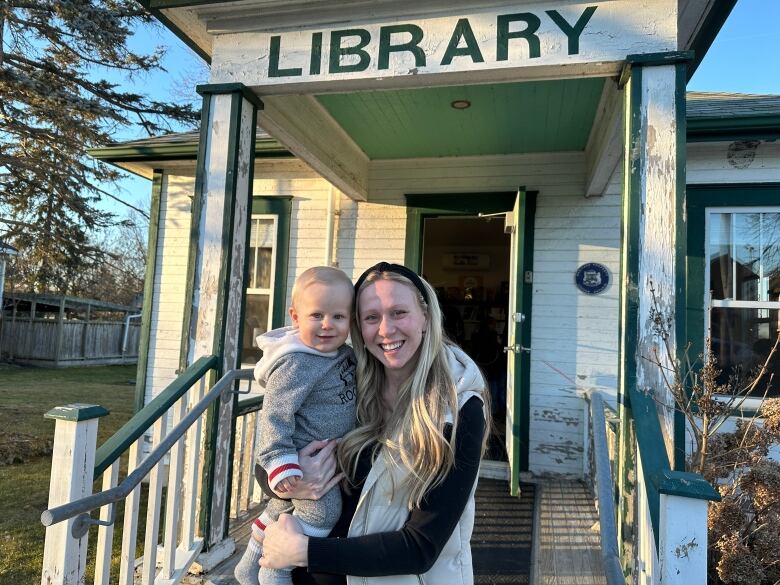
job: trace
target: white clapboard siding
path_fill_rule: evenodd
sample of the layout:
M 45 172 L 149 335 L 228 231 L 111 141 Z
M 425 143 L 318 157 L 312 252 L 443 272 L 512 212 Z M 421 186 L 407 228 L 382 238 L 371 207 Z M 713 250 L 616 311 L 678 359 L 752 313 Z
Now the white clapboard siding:
M 148 359 L 146 378 L 146 402 L 148 402 L 174 380 L 178 369 L 185 296 L 191 213 L 191 199 L 194 189 L 194 177 L 166 174 L 163 178 L 161 193 L 161 208 L 157 247 Z
M 386 209 L 367 209 L 365 204 L 353 205 L 369 227 L 380 221 L 382 233 L 389 235 L 374 253 L 376 261 L 390 255 L 403 260 L 405 225 L 405 193 L 460 193 L 516 190 L 519 185 L 539 192 L 536 215 L 534 273 L 534 304 L 532 316 L 530 466 L 533 473 L 581 475 L 583 468 L 583 403 L 581 391 L 597 388 L 614 396 L 617 377 L 618 323 L 618 287 L 620 220 L 620 176 L 613 177 L 604 197 L 584 198 L 585 162 L 583 153 L 561 153 L 415 160 L 378 161 L 371 164 L 369 201 L 386 203 Z M 601 262 L 611 270 L 613 281 L 603 294 L 591 298 L 577 291 L 574 282 L 574 271 L 584 262 Z M 352 244 L 339 244 L 340 254 L 349 255 L 354 248 L 356 259 L 368 258 L 378 243 L 375 237 L 360 237 L 360 226 L 351 231 L 359 235 Z M 344 221 L 353 216 L 345 210 L 340 219 Z
M 536 237 L 531 379 L 532 405 L 547 409 L 531 416 L 531 469 L 539 473 L 579 474 L 582 469 L 582 390 L 593 387 L 613 394 L 617 371 L 617 289 L 613 285 L 601 296 L 589 298 L 575 290 L 572 273 L 584 262 L 603 262 L 616 274 L 619 264 L 620 178 L 615 178 L 605 198 L 583 198 L 584 156 L 579 153 L 378 161 L 371 164 L 368 203 L 357 203 L 336 192 L 335 244 L 332 253 L 339 267 L 354 279 L 369 266 L 381 260 L 403 262 L 406 242 L 406 194 L 513 191 L 520 185 L 539 191 Z M 188 250 L 190 199 L 194 185 L 193 177 L 177 176 L 164 181 L 163 198 L 164 221 L 161 226 L 155 293 L 156 297 L 147 384 L 148 400 L 174 379 L 178 363 Z M 257 162 L 253 187 L 254 195 L 293 196 L 286 298 L 276 300 L 288 304 L 294 279 L 309 266 L 326 261 L 326 216 L 330 184 L 303 163 L 292 159 Z M 558 421 L 546 411 L 560 412 Z
M 777 183 L 780 179 L 780 143 L 776 142 L 757 141 L 748 145 L 740 142 L 739 149 L 734 147 L 738 144 L 731 142 L 710 142 L 689 144 L 687 150 L 687 184 L 694 184 Z

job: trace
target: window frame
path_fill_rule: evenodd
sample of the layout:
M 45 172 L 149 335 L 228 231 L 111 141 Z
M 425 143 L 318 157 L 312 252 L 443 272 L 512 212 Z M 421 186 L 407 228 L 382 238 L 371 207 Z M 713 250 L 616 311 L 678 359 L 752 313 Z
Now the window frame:
M 255 219 L 270 218 L 274 219 L 274 244 L 272 252 L 272 267 L 269 300 L 268 330 L 284 326 L 286 313 L 286 288 L 289 259 L 289 245 L 292 208 L 292 196 L 253 196 L 249 216 L 244 281 L 244 288 L 241 312 L 239 339 L 243 339 L 244 328 L 246 317 L 247 298 L 249 294 L 266 294 L 267 289 L 254 289 L 247 286 L 251 281 L 250 273 L 249 240 L 251 232 L 251 222 Z M 246 362 L 241 358 L 241 367 L 254 366 L 254 362 Z
M 739 184 L 730 183 L 726 184 L 687 185 L 686 210 L 688 224 L 687 228 L 686 281 L 686 329 L 689 335 L 690 355 L 694 358 L 704 351 L 704 341 L 709 332 L 709 263 L 707 259 L 707 252 L 709 232 L 709 216 L 714 212 L 748 213 L 756 210 L 780 213 L 780 183 L 747 183 Z M 780 309 L 780 302 L 766 301 L 724 301 L 729 308 L 765 308 L 774 309 L 773 305 Z M 751 408 L 760 404 L 760 397 L 747 398 L 744 406 Z M 744 307 L 737 307 L 746 303 L 751 305 Z M 760 303 L 762 307 L 755 307 Z

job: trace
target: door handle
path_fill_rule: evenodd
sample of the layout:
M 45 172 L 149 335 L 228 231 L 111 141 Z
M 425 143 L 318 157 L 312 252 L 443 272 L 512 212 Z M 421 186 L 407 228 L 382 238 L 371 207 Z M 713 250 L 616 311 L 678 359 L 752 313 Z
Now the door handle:
M 517 353 L 524 352 L 530 353 L 532 348 L 523 346 L 519 344 L 514 344 L 516 345 L 506 346 L 503 348 L 503 352 L 506 353 L 510 351 Z

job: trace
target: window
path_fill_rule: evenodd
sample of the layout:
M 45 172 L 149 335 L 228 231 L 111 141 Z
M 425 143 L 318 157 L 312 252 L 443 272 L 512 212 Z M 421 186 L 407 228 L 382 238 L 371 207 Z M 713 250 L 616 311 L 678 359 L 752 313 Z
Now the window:
M 704 311 L 705 331 L 710 335 L 713 352 L 723 373 L 723 382 L 740 369 L 745 374 L 763 364 L 780 331 L 780 207 L 707 207 L 705 213 L 705 253 L 704 272 L 705 288 Z M 780 355 L 776 354 L 769 366 L 769 374 L 775 375 L 770 395 L 780 396 Z M 764 395 L 765 383 L 755 390 L 760 395 Z
M 283 325 L 286 312 L 285 302 L 291 210 L 291 197 L 283 196 L 259 196 L 252 199 L 252 213 L 250 217 L 250 237 L 247 252 L 247 274 L 245 286 L 245 299 L 240 362 L 244 368 L 253 366 L 262 354 L 255 341 L 258 335 Z
M 273 299 L 274 271 L 276 251 L 276 237 L 277 225 L 276 216 L 266 215 L 251 215 L 251 231 L 248 252 L 248 280 L 246 284 L 246 294 L 245 313 L 242 343 L 241 360 L 243 364 L 254 364 L 260 357 L 261 353 L 255 342 L 257 337 L 272 328 L 271 320 Z

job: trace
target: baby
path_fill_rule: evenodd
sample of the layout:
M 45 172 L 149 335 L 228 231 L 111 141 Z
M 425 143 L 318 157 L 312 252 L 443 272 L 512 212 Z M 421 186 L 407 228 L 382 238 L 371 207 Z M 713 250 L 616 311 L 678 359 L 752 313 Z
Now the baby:
M 345 345 L 349 332 L 354 290 L 351 282 L 342 271 L 329 267 L 313 267 L 302 273 L 295 282 L 289 312 L 294 326 L 273 330 L 256 338 L 264 354 L 254 369 L 255 379 L 265 389 L 263 405 L 258 421 L 257 463 L 267 472 L 269 486 L 279 492 L 289 491 L 302 476 L 297 451 L 312 441 L 340 437 L 354 428 L 356 415 L 355 384 L 356 361 L 352 349 Z M 241 585 L 292 585 L 290 571 L 266 569 L 257 570 L 262 548 L 261 541 L 265 527 L 292 506 L 305 534 L 312 536 L 327 536 L 339 518 L 341 511 L 341 494 L 337 486 L 318 500 L 291 500 L 271 499 L 261 516 L 253 522 L 251 539 L 234 575 Z

